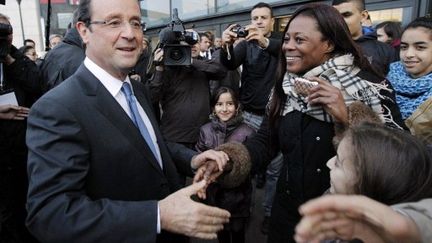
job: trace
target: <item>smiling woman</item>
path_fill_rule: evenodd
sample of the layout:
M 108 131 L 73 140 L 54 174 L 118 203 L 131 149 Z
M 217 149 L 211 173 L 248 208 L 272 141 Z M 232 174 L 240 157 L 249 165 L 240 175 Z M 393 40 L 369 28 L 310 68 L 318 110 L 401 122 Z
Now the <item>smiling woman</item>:
M 432 144 L 432 109 L 430 109 L 432 102 L 432 17 L 420 17 L 409 24 L 405 29 L 402 35 L 400 50 L 400 62 L 396 62 L 391 64 L 389 73 L 387 77 L 393 86 L 396 92 L 396 101 L 400 108 L 402 115 L 413 134 L 418 135 Z
M 349 105 L 356 101 L 366 109 L 375 111 L 389 125 L 402 124 L 399 111 L 392 101 L 395 97 L 379 83 L 384 79 L 376 74 L 353 42 L 347 25 L 337 10 L 324 4 L 308 4 L 295 11 L 285 30 L 274 90 L 270 103 L 269 115 L 256 135 L 245 142 L 253 164 L 257 168 L 261 161 L 269 161 L 277 151 L 282 151 L 284 164 L 280 174 L 272 209 L 268 238 L 268 242 L 293 242 L 294 228 L 300 217 L 297 211 L 298 206 L 309 199 L 320 196 L 329 186 L 330 176 L 325 162 L 336 154 L 331 141 L 335 134 L 335 126 L 349 126 L 353 116 Z M 296 83 L 299 77 L 316 83 L 300 93 Z

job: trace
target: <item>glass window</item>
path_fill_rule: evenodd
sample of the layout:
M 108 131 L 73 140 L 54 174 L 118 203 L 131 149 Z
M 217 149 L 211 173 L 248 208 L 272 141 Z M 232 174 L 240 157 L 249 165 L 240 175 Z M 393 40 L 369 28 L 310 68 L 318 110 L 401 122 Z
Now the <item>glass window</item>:
M 386 21 L 391 21 L 402 22 L 403 18 L 403 8 L 395 8 L 393 9 L 387 9 L 372 11 L 368 11 L 372 21 L 372 24 L 375 25 L 381 22 Z
M 215 13 L 215 0 L 180 0 L 182 1 L 177 0 L 176 1 L 172 1 L 172 9 L 177 8 L 179 17 L 181 20 L 185 19 L 196 18 L 194 17 L 204 16 Z
M 244 9 L 248 9 L 260 2 L 264 2 L 262 0 L 216 0 L 217 4 L 217 10 L 216 10 L 218 13 L 223 12 L 231 12 L 237 10 Z M 265 2 L 271 5 L 271 3 L 277 2 L 281 2 L 281 0 L 267 0 Z M 284 1 L 287 2 L 291 2 L 289 1 Z
M 155 1 L 147 0 L 144 0 L 140 1 L 141 12 L 143 21 L 146 22 L 147 26 L 151 26 L 167 24 L 171 21 L 170 8 L 170 0 L 161 0 Z

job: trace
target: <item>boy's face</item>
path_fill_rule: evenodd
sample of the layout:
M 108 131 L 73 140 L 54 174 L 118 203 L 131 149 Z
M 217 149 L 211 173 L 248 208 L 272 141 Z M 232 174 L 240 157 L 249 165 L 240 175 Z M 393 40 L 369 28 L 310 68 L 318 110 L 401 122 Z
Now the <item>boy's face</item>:
M 354 2 L 346 2 L 338 5 L 333 5 L 334 9 L 335 7 L 343 17 L 349 28 L 352 38 L 355 40 L 359 38 L 363 35 L 362 32 L 362 22 L 366 21 L 368 14 L 366 10 L 361 11 L 359 7 L 359 5 Z

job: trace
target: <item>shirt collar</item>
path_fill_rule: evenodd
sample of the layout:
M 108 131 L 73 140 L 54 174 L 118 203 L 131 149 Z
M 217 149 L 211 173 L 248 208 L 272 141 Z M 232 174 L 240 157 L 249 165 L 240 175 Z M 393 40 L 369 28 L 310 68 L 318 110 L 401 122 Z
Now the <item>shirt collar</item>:
M 84 61 L 84 65 L 88 68 L 91 73 L 95 75 L 98 80 L 100 81 L 113 97 L 116 97 L 119 93 L 124 82 L 131 84 L 130 80 L 128 76 L 123 81 L 116 78 L 111 75 L 102 68 L 99 66 L 88 57 L 86 57 Z

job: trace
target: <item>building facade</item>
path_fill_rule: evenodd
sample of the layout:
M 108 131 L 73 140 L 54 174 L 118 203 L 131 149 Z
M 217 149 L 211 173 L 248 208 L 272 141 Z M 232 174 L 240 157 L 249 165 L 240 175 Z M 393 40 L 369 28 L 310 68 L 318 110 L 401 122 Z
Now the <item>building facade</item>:
M 183 21 L 186 28 L 193 28 L 198 31 L 210 31 L 216 36 L 220 36 L 223 31 L 229 24 L 236 23 L 242 25 L 250 24 L 250 10 L 259 0 L 140 0 L 142 16 L 147 28 L 145 35 L 149 37 L 153 47 L 157 44 L 159 31 L 170 23 L 173 9 L 178 9 L 178 16 Z M 9 16 L 14 30 L 14 43 L 17 47 L 22 46 L 24 38 L 29 38 L 36 41 L 38 51 L 43 51 L 45 47 L 48 13 L 48 0 L 6 0 L 6 5 L 0 5 L 0 12 Z M 366 0 L 366 7 L 369 11 L 374 24 L 387 20 L 401 21 L 403 26 L 415 18 L 432 12 L 432 0 Z M 69 24 L 72 20 L 72 13 L 78 6 L 80 0 L 51 0 L 49 34 L 64 34 Z M 272 5 L 276 20 L 274 28 L 275 31 L 282 31 L 292 13 L 301 5 L 311 2 L 319 2 L 331 4 L 331 1 L 277 0 L 261 0 Z M 21 17 L 19 12 L 21 6 Z
M 186 28 L 193 28 L 198 31 L 211 31 L 215 36 L 220 37 L 225 28 L 231 24 L 236 23 L 242 25 L 246 25 L 250 23 L 250 11 L 253 5 L 262 1 L 256 0 L 161 0 L 142 0 L 140 3 L 143 19 L 147 27 L 145 34 L 152 40 L 152 46 L 154 47 L 158 40 L 158 32 L 170 23 L 173 9 L 177 8 L 179 17 L 183 22 Z M 373 23 L 374 24 L 387 20 L 400 21 L 403 26 L 407 24 L 418 16 L 422 16 L 432 12 L 432 1 L 428 0 L 398 0 L 394 1 L 384 0 L 366 0 L 366 8 L 369 12 Z M 264 0 L 263 2 L 269 3 L 272 7 L 276 19 L 274 29 L 276 31 L 282 31 L 289 19 L 289 16 L 301 5 L 312 2 L 319 2 L 331 4 L 331 1 L 272 0 Z

